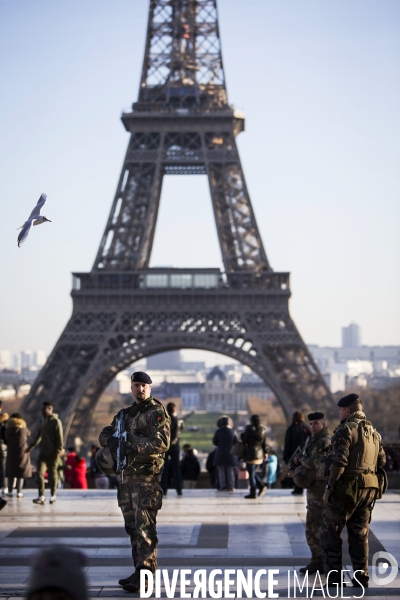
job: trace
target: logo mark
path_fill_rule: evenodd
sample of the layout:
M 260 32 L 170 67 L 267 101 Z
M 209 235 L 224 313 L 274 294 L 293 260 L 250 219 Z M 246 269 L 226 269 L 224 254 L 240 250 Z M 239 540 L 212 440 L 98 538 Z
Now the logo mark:
M 394 556 L 387 552 L 380 551 L 373 554 L 372 565 L 372 578 L 375 584 L 382 586 L 389 584 L 396 578 L 398 571 L 398 564 Z

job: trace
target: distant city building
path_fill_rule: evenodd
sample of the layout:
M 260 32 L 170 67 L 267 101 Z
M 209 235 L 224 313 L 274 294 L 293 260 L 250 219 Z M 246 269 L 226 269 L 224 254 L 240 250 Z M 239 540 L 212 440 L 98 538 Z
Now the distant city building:
M 172 351 L 154 355 L 147 358 L 147 370 L 179 370 L 181 366 L 181 355 L 179 350 Z
M 230 412 L 238 410 L 238 409 L 235 391 L 235 383 L 230 381 L 220 367 L 216 366 L 208 373 L 206 382 L 200 392 L 200 409 L 209 412 Z
M 342 327 L 342 348 L 359 348 L 361 344 L 361 335 L 360 328 L 356 323 L 352 323 L 347 327 Z
M 381 388 L 392 385 L 397 382 L 400 376 L 400 346 L 386 346 L 382 347 L 364 346 L 357 348 L 320 347 L 315 345 L 308 345 L 310 350 L 326 380 L 332 392 L 341 391 L 351 386 Z
M 243 374 L 241 380 L 236 382 L 236 377 L 233 377 L 231 372 L 225 373 L 220 367 L 216 366 L 208 373 L 206 381 L 200 391 L 199 405 L 200 409 L 209 412 L 229 412 L 246 411 L 248 408 L 248 397 L 256 397 L 262 400 L 269 400 L 274 397 L 273 393 L 257 375 L 249 373 Z
M 21 368 L 21 357 L 20 353 L 16 353 L 18 354 L 14 354 L 12 361 L 12 369 L 16 370 L 14 371 L 19 371 Z
M 331 371 L 329 372 L 324 372 L 323 374 L 326 381 L 332 393 L 335 393 L 339 391 L 344 391 L 346 388 L 346 373 L 339 371 Z
M 24 350 L 20 352 L 20 367 L 21 369 L 28 368 L 33 365 L 32 360 L 33 358 L 31 350 Z
M 180 365 L 180 369 L 184 371 L 203 371 L 206 369 L 205 362 L 203 361 L 182 361 Z
M 180 396 L 182 400 L 182 408 L 189 411 L 198 410 L 200 406 L 200 385 L 197 384 L 193 385 L 188 384 L 180 386 Z
M 33 352 L 33 360 L 32 365 L 39 368 L 44 366 L 46 362 L 47 358 L 47 355 L 45 351 L 41 350 L 37 350 Z
M 12 368 L 12 359 L 11 352 L 7 350 L 1 350 L 0 353 L 0 369 L 8 369 Z

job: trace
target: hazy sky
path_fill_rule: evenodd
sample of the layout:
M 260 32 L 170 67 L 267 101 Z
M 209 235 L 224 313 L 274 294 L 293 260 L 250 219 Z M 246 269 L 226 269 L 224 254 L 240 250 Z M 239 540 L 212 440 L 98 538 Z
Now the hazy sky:
M 400 2 L 396 0 L 219 0 L 220 27 L 229 101 L 246 112 L 246 131 L 237 139 L 248 187 L 268 257 L 274 270 L 291 271 L 291 313 L 307 344 L 340 345 L 340 329 L 354 320 L 362 326 L 362 342 L 369 345 L 400 344 L 399 211 Z M 147 21 L 148 0 L 0 0 L 0 126 L 1 202 L 0 237 L 1 275 L 0 348 L 15 351 L 25 348 L 51 350 L 71 314 L 71 272 L 91 270 L 113 199 L 129 137 L 118 117 L 137 97 Z M 198 266 L 221 266 L 221 260 L 206 177 L 169 177 L 165 179 L 151 265 Z M 24 222 L 42 192 L 49 194 L 44 214 L 53 221 L 33 229 L 23 248 L 16 248 L 17 227 Z

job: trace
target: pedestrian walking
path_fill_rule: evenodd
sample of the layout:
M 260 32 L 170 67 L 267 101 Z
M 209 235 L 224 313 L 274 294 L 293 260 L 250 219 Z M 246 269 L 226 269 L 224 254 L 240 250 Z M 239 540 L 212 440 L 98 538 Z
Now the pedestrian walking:
M 307 438 L 311 435 L 311 431 L 304 421 L 304 416 L 301 411 L 296 411 L 292 417 L 292 423 L 288 428 L 285 435 L 283 458 L 285 465 L 287 465 L 298 447 L 303 447 Z M 299 495 L 303 494 L 303 489 L 295 484 L 294 485 L 294 489 L 291 494 Z M 288 471 L 286 468 L 286 474 Z
M 118 502 L 124 518 L 126 532 L 130 537 L 133 561 L 136 569 L 133 575 L 118 581 L 125 591 L 136 593 L 140 591 L 140 569 L 148 569 L 154 574 L 157 568 L 157 546 L 158 542 L 156 525 L 157 513 L 162 505 L 162 490 L 160 486 L 160 480 L 165 454 L 169 448 L 170 438 L 170 418 L 162 404 L 151 395 L 151 378 L 145 372 L 135 372 L 131 378 L 131 389 L 134 399 L 132 406 L 119 412 L 114 418 L 111 425 L 104 428 L 99 437 L 100 444 L 105 450 L 100 450 L 97 455 L 100 468 L 108 474 L 111 456 L 111 466 L 115 461 L 119 441 L 114 436 L 121 418 L 129 441 L 121 444 L 121 450 L 128 463 L 121 476 L 118 491 Z
M 19 413 L 13 413 L 7 423 L 5 434 L 7 444 L 6 475 L 8 483 L 8 491 L 7 496 L 13 497 L 13 482 L 16 478 L 16 484 L 17 498 L 23 498 L 23 492 L 24 480 L 31 477 L 32 473 L 30 457 L 26 452 L 28 445 L 27 441 L 30 435 L 30 431 L 28 430 L 25 422 Z
M 61 422 L 56 413 L 53 413 L 53 405 L 49 402 L 44 402 L 42 406 L 42 415 L 37 433 L 33 441 L 26 450 L 26 453 L 30 453 L 36 446 L 39 446 L 39 456 L 37 464 L 38 482 L 38 498 L 34 499 L 33 503 L 40 505 L 45 505 L 45 486 L 44 475 L 47 469 L 49 478 L 50 490 L 50 504 L 56 503 L 56 493 L 58 477 L 58 471 L 59 461 L 63 448 L 63 431 Z
M 252 415 L 250 419 L 250 424 L 246 426 L 245 430 L 241 435 L 241 439 L 245 445 L 245 450 L 244 459 L 246 463 L 246 467 L 249 474 L 250 490 L 249 494 L 244 497 L 247 499 L 256 499 L 256 489 L 259 489 L 258 497 L 260 497 L 266 492 L 267 488 L 257 473 L 257 467 L 267 460 L 269 452 L 269 447 L 266 440 L 267 434 L 267 430 L 265 426 L 261 424 L 259 415 Z
M 294 472 L 294 481 L 301 487 L 307 490 L 306 537 L 311 553 L 311 559 L 308 565 L 300 569 L 300 572 L 312 574 L 318 571 L 321 575 L 324 571 L 319 531 L 322 523 L 324 506 L 323 497 L 327 480 L 325 473 L 325 466 L 327 453 L 330 448 L 331 438 L 325 425 L 325 417 L 323 412 L 309 413 L 308 417 L 311 434 L 307 439 L 303 448 L 301 457 L 296 461 L 298 465 Z
M 180 451 L 179 438 L 182 425 L 178 419 L 176 405 L 170 401 L 167 405 L 166 409 L 171 421 L 171 440 L 169 450 L 166 452 L 164 466 L 161 481 L 161 485 L 164 495 L 167 495 L 169 480 L 170 473 L 172 473 L 175 488 L 178 496 L 182 496 L 182 479 L 180 467 Z
M 183 481 L 183 485 L 184 489 L 195 489 L 197 485 L 197 481 L 200 473 L 200 464 L 198 459 L 194 452 L 193 448 L 189 446 L 185 448 L 184 456 L 180 464 L 180 467 Z
M 387 460 L 382 446 L 381 437 L 363 411 L 361 400 L 357 394 L 349 394 L 338 401 L 340 423 L 334 432 L 331 442 L 331 456 L 327 458 L 330 464 L 328 482 L 323 499 L 325 505 L 320 533 L 324 570 L 329 576 L 328 587 L 341 582 L 342 558 L 342 545 L 341 532 L 347 526 L 350 556 L 354 573 L 352 582 L 354 587 L 369 587 L 368 558 L 368 533 L 375 501 L 383 495 L 387 481 L 385 473 L 382 468 Z
M 224 491 L 233 492 L 235 488 L 235 467 L 237 463 L 236 457 L 232 453 L 232 449 L 237 440 L 236 434 L 232 428 L 233 424 L 232 420 L 228 416 L 224 415 L 218 419 L 217 424 L 218 429 L 215 432 L 213 438 L 213 444 L 216 448 L 214 463 L 217 469 L 219 486 L 218 491 Z

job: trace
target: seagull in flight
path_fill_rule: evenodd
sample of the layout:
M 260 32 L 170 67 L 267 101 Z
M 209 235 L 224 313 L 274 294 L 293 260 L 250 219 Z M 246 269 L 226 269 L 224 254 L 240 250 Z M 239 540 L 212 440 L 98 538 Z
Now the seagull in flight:
M 18 247 L 21 247 L 27 238 L 31 229 L 32 225 L 39 225 L 47 221 L 51 222 L 47 217 L 39 215 L 42 207 L 43 207 L 47 199 L 47 195 L 44 193 L 42 193 L 36 205 L 32 211 L 29 217 L 24 224 L 20 227 L 21 231 L 18 237 Z

